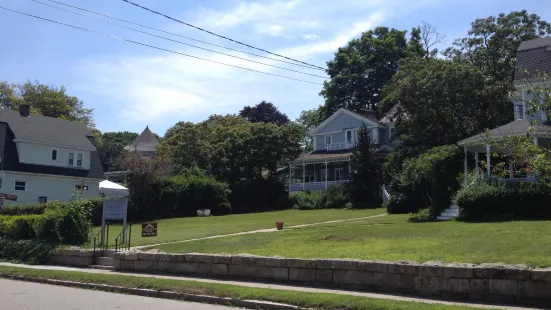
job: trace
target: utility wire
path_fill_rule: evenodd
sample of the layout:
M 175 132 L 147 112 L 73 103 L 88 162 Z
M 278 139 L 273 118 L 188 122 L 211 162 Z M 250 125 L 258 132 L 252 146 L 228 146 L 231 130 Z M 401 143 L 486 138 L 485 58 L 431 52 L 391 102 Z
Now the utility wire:
M 193 25 L 174 18 L 159 12 L 140 5 L 136 3 L 132 2 L 128 0 L 121 0 L 124 2 L 128 3 L 145 10 L 158 15 L 163 16 L 174 21 L 196 29 L 210 34 L 219 37 L 247 47 L 261 51 L 270 54 L 290 60 L 296 62 L 317 68 L 325 70 L 324 68 L 301 61 L 285 56 L 268 51 L 264 49 L 258 48 L 248 44 L 232 39 L 222 35 L 220 35 L 210 31 Z
M 203 50 L 219 54 L 238 59 L 255 63 L 276 68 L 297 73 L 317 77 L 327 79 L 327 77 L 287 68 L 269 64 L 245 58 L 209 49 L 190 44 L 176 40 L 161 36 L 150 33 L 133 28 L 128 27 L 115 23 L 82 14 L 76 12 L 52 5 L 35 0 L 31 0 L 31 1 L 47 6 L 81 16 L 95 20 L 112 25 L 122 28 L 134 31 L 155 37 L 163 39 Z
M 313 67 L 309 65 L 305 65 L 294 62 L 286 61 L 281 59 L 273 58 L 261 55 L 240 50 L 216 44 L 182 35 L 158 29 L 141 24 L 118 18 L 107 15 L 90 10 L 71 5 L 61 2 L 53 0 L 46 0 L 55 3 L 65 6 L 97 15 L 120 21 L 126 23 L 142 27 L 148 29 L 184 38 L 190 40 L 213 46 L 254 56 L 294 65 L 316 70 L 326 71 L 323 68 Z
M 200 57 L 178 52 L 163 48 L 139 42 L 103 33 L 60 22 L 26 13 L 10 9 L 0 6 L 0 9 L 6 10 L 15 13 L 39 19 L 57 24 L 76 29 L 87 32 L 92 33 L 114 39 L 131 43 L 139 45 L 180 55 L 209 62 L 245 70 L 249 71 L 282 78 L 313 84 L 318 85 L 322 85 L 324 84 L 299 79 L 280 75 L 262 71 L 229 64 L 217 61 L 207 59 Z

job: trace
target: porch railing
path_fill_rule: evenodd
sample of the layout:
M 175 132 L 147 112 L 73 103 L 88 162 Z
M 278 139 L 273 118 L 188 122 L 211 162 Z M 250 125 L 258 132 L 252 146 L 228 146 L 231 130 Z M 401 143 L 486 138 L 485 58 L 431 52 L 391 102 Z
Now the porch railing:
M 326 186 L 326 181 L 321 181 L 323 182 L 319 182 L 299 183 L 294 183 L 290 184 L 290 192 L 306 191 L 325 190 Z M 347 183 L 350 181 L 348 180 L 341 180 L 339 181 L 327 181 L 327 188 L 328 188 L 332 186 L 336 186 Z
M 327 144 L 326 147 L 327 150 L 340 150 L 353 148 L 354 144 L 349 142 L 338 142 L 340 143 L 335 143 Z

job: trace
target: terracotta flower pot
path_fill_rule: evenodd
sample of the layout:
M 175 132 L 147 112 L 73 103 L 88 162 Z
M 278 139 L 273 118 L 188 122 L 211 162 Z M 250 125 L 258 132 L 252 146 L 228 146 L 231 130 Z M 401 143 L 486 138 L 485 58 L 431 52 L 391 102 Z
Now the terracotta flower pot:
M 283 228 L 284 222 L 282 221 L 277 221 L 276 224 L 277 230 L 282 230 Z

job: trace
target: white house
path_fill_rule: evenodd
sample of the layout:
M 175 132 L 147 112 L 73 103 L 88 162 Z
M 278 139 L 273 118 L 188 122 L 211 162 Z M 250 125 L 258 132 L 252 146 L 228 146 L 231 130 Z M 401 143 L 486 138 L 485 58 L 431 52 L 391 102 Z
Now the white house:
M 38 115 L 30 114 L 30 106 L 21 104 L 19 111 L 0 109 L 0 193 L 16 195 L 18 201 L 5 201 L 4 204 L 19 204 L 42 203 L 50 201 L 70 201 L 75 190 L 80 190 L 85 198 L 99 196 L 99 182 L 104 180 L 104 174 L 93 134 L 84 124 Z
M 289 176 L 290 180 L 289 192 L 312 190 L 325 190 L 331 186 L 349 182 L 351 168 L 350 161 L 353 149 L 357 141 L 357 133 L 364 123 L 370 132 L 375 150 L 379 157 L 384 157 L 401 144 L 395 137 L 396 129 L 396 122 L 394 118 L 397 113 L 398 106 L 394 106 L 386 116 L 379 120 L 374 117 L 372 113 L 361 115 L 343 108 L 339 110 L 310 132 L 313 143 L 313 152 L 303 154 L 288 164 L 291 172 Z

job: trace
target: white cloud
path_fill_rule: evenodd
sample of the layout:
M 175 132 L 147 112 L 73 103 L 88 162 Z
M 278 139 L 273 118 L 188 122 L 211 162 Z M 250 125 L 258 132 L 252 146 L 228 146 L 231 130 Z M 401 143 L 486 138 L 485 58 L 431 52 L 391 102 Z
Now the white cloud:
M 292 118 L 297 117 L 301 110 L 313 108 L 323 102 L 318 94 L 322 86 L 292 81 L 176 55 L 152 50 L 148 51 L 138 46 L 139 56 L 126 55 L 118 58 L 90 59 L 81 63 L 79 67 L 88 90 L 105 99 L 119 115 L 109 115 L 111 127 L 116 120 L 124 126 L 133 126 L 140 128 L 147 123 L 164 130 L 178 121 L 200 121 L 212 114 L 235 113 L 244 106 L 255 104 L 263 100 L 271 101 Z M 228 11 L 216 11 L 212 9 L 201 9 L 195 14 L 200 25 L 233 38 L 251 43 L 290 57 L 322 65 L 323 61 L 330 59 L 332 54 L 351 39 L 381 23 L 396 13 L 395 7 L 401 0 L 343 0 L 336 2 L 309 0 L 249 2 L 240 1 Z M 224 56 L 172 45 L 166 42 L 161 42 L 156 45 L 229 64 L 314 82 L 322 84 L 323 79 L 303 75 Z M 315 71 L 283 64 L 287 68 L 323 75 L 323 71 Z M 197 38 L 213 40 L 206 34 L 193 32 Z M 228 42 L 220 40 L 216 42 L 227 46 Z M 265 59 L 253 58 L 264 63 Z M 272 61 L 273 65 L 283 65 Z

